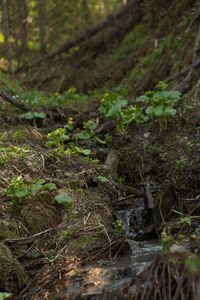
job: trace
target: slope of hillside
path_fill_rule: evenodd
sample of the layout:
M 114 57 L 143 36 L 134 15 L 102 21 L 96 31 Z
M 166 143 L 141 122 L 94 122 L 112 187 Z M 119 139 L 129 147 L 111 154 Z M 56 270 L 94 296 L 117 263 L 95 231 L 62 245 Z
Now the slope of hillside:
M 24 81 L 28 85 L 49 90 L 64 91 L 71 86 L 76 87 L 80 91 L 87 92 L 92 89 L 119 85 L 128 90 L 129 93 L 135 96 L 142 93 L 148 89 L 152 89 L 159 80 L 165 80 L 170 76 L 183 69 L 198 59 L 199 39 L 199 14 L 195 0 L 168 1 L 166 5 L 161 1 L 139 1 L 133 0 L 123 9 L 121 13 L 112 15 L 109 19 L 104 21 L 95 34 L 85 33 L 85 38 L 75 46 L 72 42 L 72 48 L 61 47 L 60 51 L 55 51 L 55 55 L 49 56 L 34 67 L 30 67 L 28 75 Z M 197 68 L 187 79 L 187 88 L 183 82 L 183 77 L 180 76 L 177 81 L 171 84 L 181 85 L 181 90 L 189 90 L 195 83 L 199 75 Z

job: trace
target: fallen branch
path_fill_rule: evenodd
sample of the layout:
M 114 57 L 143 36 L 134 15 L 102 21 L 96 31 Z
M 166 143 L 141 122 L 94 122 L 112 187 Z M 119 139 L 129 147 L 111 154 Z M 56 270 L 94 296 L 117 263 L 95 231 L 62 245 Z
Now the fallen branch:
M 190 65 L 186 68 L 182 70 L 181 71 L 176 73 L 164 81 L 167 83 L 169 83 L 169 82 L 174 80 L 180 77 L 180 76 L 184 76 L 185 75 L 192 69 L 197 68 L 200 64 L 200 59 Z
M 7 101 L 13 105 L 17 107 L 26 112 L 31 111 L 32 109 L 32 108 L 23 103 L 19 101 L 15 98 L 6 92 L 4 91 L 0 91 L 0 97 L 4 98 Z

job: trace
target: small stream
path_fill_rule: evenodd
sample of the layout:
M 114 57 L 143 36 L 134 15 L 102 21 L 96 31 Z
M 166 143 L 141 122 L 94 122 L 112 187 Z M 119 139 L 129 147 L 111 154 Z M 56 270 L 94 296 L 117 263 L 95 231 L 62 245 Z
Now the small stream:
M 121 220 L 123 225 L 123 230 L 125 234 L 132 253 L 132 254 L 114 259 L 99 261 L 96 266 L 89 267 L 89 285 L 87 281 L 82 285 L 80 293 L 82 299 L 118 299 L 118 292 L 122 285 L 130 282 L 135 274 L 142 269 L 154 259 L 155 255 L 160 253 L 162 250 L 161 242 L 155 238 L 145 239 L 146 234 L 151 226 L 152 218 L 152 210 L 148 208 L 143 197 L 137 198 L 124 197 L 119 197 L 119 201 L 114 209 L 118 220 Z M 147 187 L 151 188 L 156 186 L 148 183 Z M 129 295 L 124 295 L 122 299 L 129 299 Z M 136 287 L 132 286 L 133 290 Z

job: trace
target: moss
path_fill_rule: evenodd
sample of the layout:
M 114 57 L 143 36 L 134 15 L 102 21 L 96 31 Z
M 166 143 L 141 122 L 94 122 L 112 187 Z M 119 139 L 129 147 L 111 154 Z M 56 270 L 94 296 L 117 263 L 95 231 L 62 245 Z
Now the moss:
M 0 240 L 11 239 L 17 238 L 18 237 L 24 234 L 24 228 L 22 226 L 19 221 L 15 220 L 9 221 L 9 222 L 1 220 L 0 221 Z
M 53 207 L 49 205 L 45 205 L 36 202 L 36 203 L 27 205 L 22 208 L 21 213 L 23 220 L 24 220 L 29 231 L 33 234 L 40 232 L 49 228 L 55 223 L 56 215 Z
M 104 241 L 106 237 L 101 233 L 94 233 L 90 234 L 86 233 L 82 235 L 81 235 L 75 239 L 71 239 L 68 244 L 69 250 L 72 253 L 80 253 L 85 250 L 89 251 L 96 247 L 97 245 Z
M 0 243 L 0 289 L 5 290 L 9 292 L 16 292 L 16 290 L 20 290 L 22 288 L 27 284 L 28 280 L 28 278 L 23 268 L 16 258 L 14 258 L 9 248 L 4 245 L 4 244 Z

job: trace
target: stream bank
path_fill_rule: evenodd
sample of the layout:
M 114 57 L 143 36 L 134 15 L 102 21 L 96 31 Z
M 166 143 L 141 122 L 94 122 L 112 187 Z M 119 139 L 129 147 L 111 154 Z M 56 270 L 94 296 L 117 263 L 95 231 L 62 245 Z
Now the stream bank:
M 143 282 L 148 282 L 149 294 L 153 293 L 149 285 L 157 278 L 148 278 L 148 273 L 152 267 L 156 274 L 164 273 L 156 267 L 160 261 L 165 273 L 171 268 L 180 274 L 184 274 L 183 262 L 184 258 L 198 252 L 199 181 L 199 136 L 195 130 L 193 113 L 185 118 L 172 121 L 166 131 L 160 134 L 158 124 L 154 121 L 140 125 L 135 124 L 130 127 L 130 135 L 126 137 L 119 136 L 112 128 L 113 140 L 107 149 L 99 150 L 97 141 L 92 141 L 91 145 L 92 153 L 89 159 L 82 156 L 55 152 L 46 148 L 47 132 L 28 125 L 13 127 L 1 128 L 4 148 L 10 148 L 9 152 L 3 149 L 1 165 L 1 224 L 0 229 L 2 259 L 0 276 L 1 290 L 13 293 L 13 299 L 70 299 L 89 299 L 92 295 L 98 299 L 108 299 L 114 295 L 129 298 L 141 295 Z M 25 187 L 31 187 L 36 179 L 43 179 L 46 183 L 55 183 L 56 190 L 43 189 L 40 193 L 34 192 L 22 199 L 18 206 L 12 206 L 10 197 L 5 193 L 12 179 L 20 175 Z M 183 244 L 182 252 L 182 260 L 176 257 L 176 250 L 167 257 L 153 258 L 160 250 L 160 242 L 151 245 L 151 240 L 160 238 L 162 232 L 166 232 L 168 249 L 175 244 Z M 76 213 L 69 219 L 65 209 L 55 201 L 55 196 L 65 194 L 73 199 L 73 209 Z M 18 149 L 13 148 L 16 144 L 15 132 L 24 129 L 23 135 L 17 138 Z M 190 216 L 191 223 L 181 222 L 179 212 L 184 216 Z M 194 281 L 184 281 L 190 294 Z M 196 244 L 183 246 L 192 235 Z M 171 265 L 170 255 L 174 257 L 175 265 Z M 173 290 L 177 295 L 180 291 L 173 286 Z M 107 132 L 106 126 L 100 136 Z M 91 119 L 95 116 L 92 111 Z M 112 160 L 107 158 L 112 155 Z M 159 286 L 157 292 L 161 292 Z

